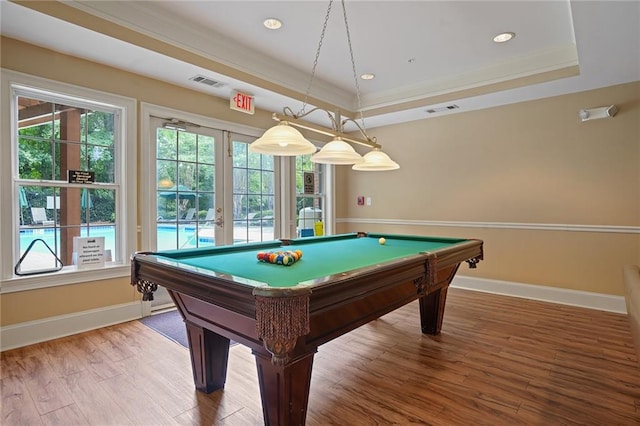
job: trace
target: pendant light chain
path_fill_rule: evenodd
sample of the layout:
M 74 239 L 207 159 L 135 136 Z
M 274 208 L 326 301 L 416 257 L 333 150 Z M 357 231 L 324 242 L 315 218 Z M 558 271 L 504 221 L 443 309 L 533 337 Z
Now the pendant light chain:
M 342 7 L 346 32 L 351 62 L 356 91 L 357 101 L 357 108 L 360 114 L 360 118 L 362 125 L 363 130 L 366 130 L 364 120 L 364 116 L 361 107 L 361 97 L 359 85 L 357 75 L 350 34 L 345 4 L 345 0 L 341 0 Z
M 320 55 L 330 16 L 333 0 L 329 1 L 310 77 L 301 108 L 298 113 L 294 113 L 287 105 L 283 109 L 283 114 L 273 114 L 273 118 L 280 122 L 275 126 L 269 129 L 259 138 L 249 145 L 249 151 L 253 153 L 281 156 L 296 156 L 312 154 L 310 160 L 314 163 L 337 165 L 352 165 L 352 170 L 373 171 L 397 170 L 400 166 L 382 151 L 375 137 L 369 137 L 366 132 L 364 121 L 364 116 L 361 105 L 362 101 L 348 22 L 345 0 L 341 0 L 345 27 L 357 99 L 357 110 L 360 116 L 361 124 L 349 117 L 342 119 L 339 108 L 334 113 L 320 107 L 314 107 L 306 111 Z M 299 128 L 332 137 L 331 141 L 327 143 L 318 152 L 315 145 L 308 140 L 295 128 Z M 301 119 L 315 111 L 325 112 L 332 124 L 332 128 L 321 126 Z M 355 125 L 363 137 L 356 137 L 343 133 L 343 127 L 348 122 Z M 351 144 L 360 144 L 373 149 L 362 157 Z
M 314 78 L 324 38 L 329 19 L 332 6 L 333 0 L 330 0 L 327 10 L 322 30 L 315 57 L 308 86 L 304 96 L 304 99 L 302 107 L 296 116 L 303 115 L 308 102 L 308 99 Z

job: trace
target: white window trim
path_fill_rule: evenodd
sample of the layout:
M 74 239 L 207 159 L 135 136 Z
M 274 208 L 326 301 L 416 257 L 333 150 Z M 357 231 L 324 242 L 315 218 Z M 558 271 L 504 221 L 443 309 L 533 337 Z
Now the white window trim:
M 0 115 L 1 133 L 0 150 L 3 154 L 0 158 L 0 250 L 3 254 L 0 258 L 0 294 L 128 276 L 130 275 L 130 262 L 129 257 L 136 249 L 137 237 L 137 104 L 135 99 L 111 94 L 42 78 L 1 68 L 0 98 Z M 65 267 L 62 271 L 29 276 L 15 276 L 13 260 L 17 258 L 15 252 L 17 246 L 15 229 L 19 228 L 19 215 L 14 209 L 16 197 L 14 193 L 14 174 L 17 169 L 15 150 L 14 109 L 12 105 L 13 89 L 14 84 L 30 89 L 59 93 L 71 98 L 88 99 L 101 103 L 120 107 L 122 116 L 120 132 L 122 141 L 117 148 L 117 156 L 120 160 L 116 164 L 117 181 L 122 185 L 117 206 L 119 251 L 117 260 L 101 268 L 77 270 L 73 267 Z
M 296 238 L 296 215 L 295 211 L 296 207 L 296 203 L 295 158 L 290 159 L 286 157 L 279 157 L 279 161 L 282 174 L 282 178 L 280 182 L 280 190 L 283 195 L 280 200 L 280 221 L 284 224 L 284 228 L 281 233 L 282 238 Z M 275 160 L 278 161 L 278 156 Z
M 335 213 L 336 209 L 335 202 L 335 186 L 336 188 L 335 180 L 336 170 L 334 165 L 326 165 L 324 176 L 325 180 L 324 185 L 325 190 L 324 197 L 324 204 L 325 208 L 324 219 L 325 220 L 324 227 L 324 235 L 331 235 L 335 234 Z

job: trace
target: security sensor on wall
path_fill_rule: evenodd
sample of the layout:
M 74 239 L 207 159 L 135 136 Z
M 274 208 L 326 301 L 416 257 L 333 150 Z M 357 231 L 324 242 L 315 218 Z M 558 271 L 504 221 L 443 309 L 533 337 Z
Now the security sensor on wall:
M 602 107 L 590 109 L 583 109 L 579 111 L 579 117 L 583 122 L 588 121 L 593 119 L 610 118 L 614 116 L 618 112 L 618 108 L 614 105 L 607 107 Z

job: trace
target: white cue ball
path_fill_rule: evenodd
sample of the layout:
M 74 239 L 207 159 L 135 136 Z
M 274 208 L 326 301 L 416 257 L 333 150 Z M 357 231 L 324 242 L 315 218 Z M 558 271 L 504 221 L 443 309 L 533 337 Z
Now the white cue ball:
M 386 243 L 386 239 L 383 237 L 382 236 L 379 240 L 379 244 L 384 245 Z

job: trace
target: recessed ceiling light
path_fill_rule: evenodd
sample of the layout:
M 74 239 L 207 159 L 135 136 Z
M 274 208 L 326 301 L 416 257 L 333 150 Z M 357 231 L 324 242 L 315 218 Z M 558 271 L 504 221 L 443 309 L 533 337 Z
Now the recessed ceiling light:
M 274 30 L 278 29 L 282 27 L 282 22 L 279 20 L 275 18 L 268 18 L 264 20 L 263 25 L 267 28 L 273 30 Z
M 375 78 L 375 75 L 371 73 L 365 73 L 360 76 L 362 80 L 370 80 Z
M 499 34 L 494 37 L 493 36 L 493 41 L 497 43 L 501 43 L 506 42 L 511 40 L 515 37 L 515 33 L 511 32 L 505 32 Z

